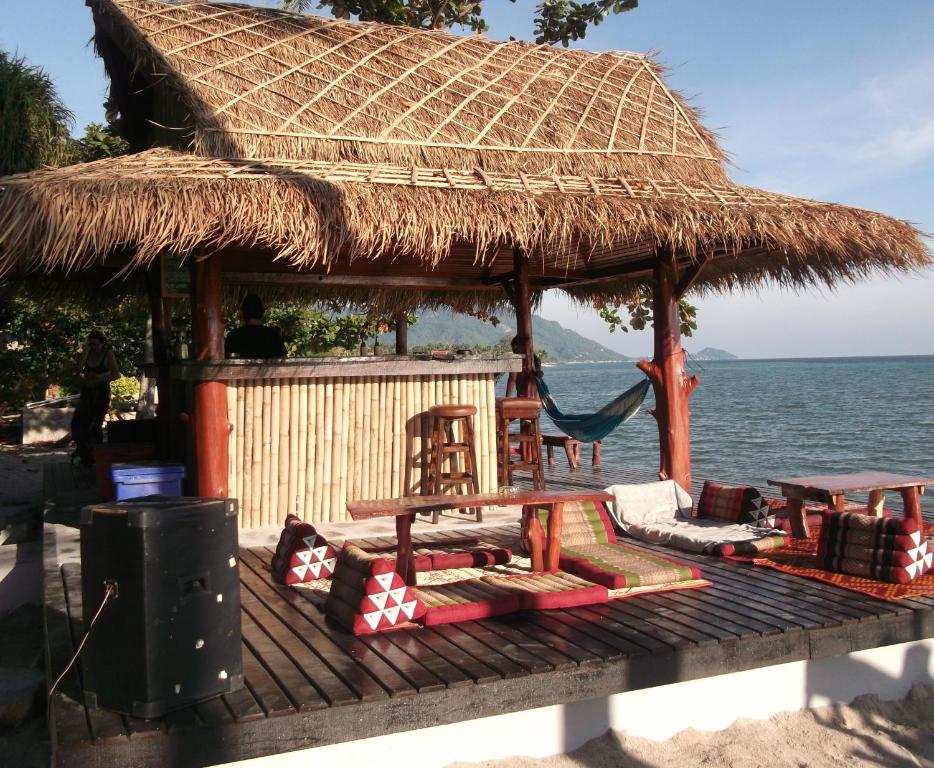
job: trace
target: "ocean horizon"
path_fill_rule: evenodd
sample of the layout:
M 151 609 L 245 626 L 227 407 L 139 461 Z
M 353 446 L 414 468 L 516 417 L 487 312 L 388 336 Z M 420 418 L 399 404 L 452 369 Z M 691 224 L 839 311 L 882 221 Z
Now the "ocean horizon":
M 694 477 L 766 487 L 766 479 L 783 476 L 875 470 L 934 476 L 934 355 L 740 359 L 719 361 L 688 360 L 688 370 L 702 379 L 691 400 L 692 460 Z M 547 367 L 543 374 L 559 407 L 567 413 L 593 413 L 644 376 L 631 361 L 601 363 L 560 363 Z M 658 468 L 658 431 L 654 420 L 646 411 L 655 404 L 651 389 L 639 413 L 604 440 L 604 465 Z M 543 431 L 557 431 L 543 413 Z M 584 466 L 589 466 L 590 451 L 586 447 L 582 455 Z

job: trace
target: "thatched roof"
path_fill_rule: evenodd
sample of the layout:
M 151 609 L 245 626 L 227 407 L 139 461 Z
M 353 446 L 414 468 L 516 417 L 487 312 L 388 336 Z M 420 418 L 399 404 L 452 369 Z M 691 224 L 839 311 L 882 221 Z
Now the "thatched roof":
M 135 155 L 61 169 L 41 171 L 0 181 L 0 226 L 0 244 L 5 255 L 27 268 L 74 270 L 94 266 L 116 244 L 133 246 L 133 264 L 146 265 L 165 250 L 180 253 L 238 248 L 269 253 L 297 269 L 341 272 L 362 259 L 391 259 L 397 266 L 421 262 L 423 269 L 446 265 L 453 251 L 468 247 L 469 257 L 457 277 L 495 276 L 511 270 L 511 256 L 503 251 L 515 244 L 536 257 L 537 274 L 558 285 L 607 275 L 614 271 L 644 279 L 653 243 L 664 243 L 689 260 L 701 255 L 717 255 L 702 277 L 705 283 L 722 287 L 768 279 L 785 284 L 803 284 L 858 277 L 874 268 L 910 269 L 926 261 L 915 230 L 908 224 L 868 211 L 779 195 L 736 185 L 687 184 L 649 179 L 514 175 L 309 161 L 257 161 L 207 158 L 158 148 Z
M 158 0 L 91 0 L 104 61 L 122 55 L 167 102 L 176 97 L 179 107 L 166 108 L 158 122 L 190 139 L 196 152 L 214 156 L 367 162 L 511 172 L 614 175 L 633 174 L 723 182 L 722 152 L 691 109 L 664 85 L 657 67 L 645 57 L 629 53 L 594 53 L 515 41 L 497 43 L 480 36 L 465 36 L 371 23 L 366 24 L 224 3 L 169 4 Z
M 705 256 L 709 261 L 695 286 L 720 289 L 771 281 L 796 285 L 854 279 L 874 269 L 909 270 L 931 262 L 913 226 L 870 211 L 790 197 L 736 185 L 722 171 L 723 154 L 692 111 L 665 86 L 651 61 L 632 54 L 597 54 L 311 17 L 220 3 L 167 4 L 156 0 L 93 0 L 98 42 L 125 119 L 150 140 L 177 146 L 70 168 L 44 171 L 0 180 L 0 270 L 75 270 L 105 263 L 124 269 L 150 264 L 161 251 L 185 254 L 225 251 L 225 268 L 262 282 L 264 274 L 298 270 L 309 283 L 352 297 L 370 291 L 363 285 L 415 290 L 425 299 L 445 301 L 448 291 L 500 298 L 495 279 L 511 271 L 513 245 L 533 256 L 533 285 L 563 287 L 575 296 L 624 295 L 649 277 L 656 248 L 672 247 L 683 264 Z

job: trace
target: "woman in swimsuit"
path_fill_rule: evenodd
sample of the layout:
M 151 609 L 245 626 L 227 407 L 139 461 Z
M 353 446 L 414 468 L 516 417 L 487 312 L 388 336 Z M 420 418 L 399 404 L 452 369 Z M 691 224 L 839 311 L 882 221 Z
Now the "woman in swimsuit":
M 89 333 L 80 363 L 82 380 L 79 403 L 73 416 L 71 428 L 76 447 L 73 457 L 87 464 L 93 462 L 93 447 L 103 442 L 102 426 L 110 403 L 110 382 L 120 378 L 120 373 L 115 356 L 106 344 L 106 340 L 101 332 L 96 330 Z

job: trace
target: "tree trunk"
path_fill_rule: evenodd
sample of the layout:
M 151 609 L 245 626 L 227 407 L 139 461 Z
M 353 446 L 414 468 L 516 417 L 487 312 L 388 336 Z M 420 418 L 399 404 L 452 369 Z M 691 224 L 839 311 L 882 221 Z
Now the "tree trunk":
M 193 410 L 192 419 L 194 440 L 197 496 L 223 498 L 227 496 L 228 440 L 230 426 L 227 413 L 226 386 L 223 381 L 196 381 L 193 386 Z M 221 261 L 219 255 L 215 255 L 192 263 L 192 357 L 199 361 L 224 360 L 224 324 L 222 310 Z
M 653 272 L 654 358 L 651 362 L 642 360 L 636 366 L 650 378 L 654 391 L 656 406 L 650 411 L 656 420 L 659 434 L 660 462 L 659 478 L 672 479 L 689 493 L 691 486 L 690 424 L 689 398 L 699 383 L 698 376 L 688 376 L 685 367 L 685 353 L 681 344 L 679 304 L 680 298 L 676 292 L 677 274 L 673 254 L 667 250 L 658 252 L 658 260 Z

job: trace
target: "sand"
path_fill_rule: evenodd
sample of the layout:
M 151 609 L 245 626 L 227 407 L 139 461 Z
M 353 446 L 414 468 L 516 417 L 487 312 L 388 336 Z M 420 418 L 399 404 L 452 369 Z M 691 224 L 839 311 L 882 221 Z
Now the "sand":
M 934 767 L 934 686 L 916 685 L 904 700 L 893 702 L 880 701 L 875 695 L 862 696 L 850 704 L 779 714 L 766 721 L 740 720 L 727 729 L 719 732 L 702 732 L 689 729 L 664 742 L 656 742 L 611 731 L 569 754 L 541 759 L 518 757 L 474 764 L 456 763 L 451 768 L 594 768 L 695 768 L 837 768 L 841 766 Z

